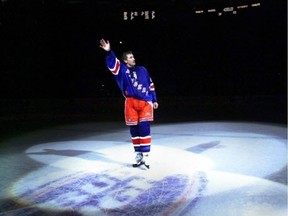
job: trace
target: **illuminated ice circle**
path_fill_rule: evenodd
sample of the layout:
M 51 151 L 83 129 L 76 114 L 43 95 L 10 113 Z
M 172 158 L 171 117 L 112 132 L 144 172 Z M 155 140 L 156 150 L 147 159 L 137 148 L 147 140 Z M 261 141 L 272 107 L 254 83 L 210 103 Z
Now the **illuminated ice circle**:
M 25 155 L 35 161 L 35 167 L 31 167 L 31 172 L 15 181 L 9 189 L 8 198 L 13 200 L 22 207 L 15 210 L 15 215 L 26 214 L 27 209 L 52 213 L 57 211 L 75 215 L 161 215 L 207 216 L 215 215 L 228 216 L 232 215 L 245 216 L 252 216 L 257 215 L 268 216 L 272 215 L 283 216 L 287 214 L 287 192 L 286 185 L 276 181 L 278 177 L 287 165 L 287 149 L 286 128 L 267 125 L 244 123 L 231 123 L 215 122 L 213 123 L 193 123 L 162 125 L 152 128 L 154 132 L 151 159 L 152 164 L 150 171 L 142 167 L 135 169 L 130 166 L 134 158 L 131 143 L 123 140 L 123 131 L 116 130 L 97 134 L 92 129 L 91 137 L 80 136 L 80 140 L 74 139 L 70 141 L 44 143 L 31 146 L 26 150 Z M 71 126 L 73 132 L 79 130 L 83 134 L 83 127 Z

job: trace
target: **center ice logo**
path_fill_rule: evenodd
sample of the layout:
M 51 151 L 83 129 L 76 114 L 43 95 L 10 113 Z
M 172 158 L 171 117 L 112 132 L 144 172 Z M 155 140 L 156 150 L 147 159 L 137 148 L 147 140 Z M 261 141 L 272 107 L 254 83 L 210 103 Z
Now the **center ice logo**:
M 30 204 L 43 208 L 56 209 L 60 211 L 67 210 L 72 210 L 87 215 L 94 213 L 98 215 L 173 215 L 190 211 L 193 204 L 198 198 L 201 192 L 206 186 L 205 173 L 197 172 L 190 176 L 186 175 L 176 175 L 166 176 L 161 179 L 148 178 L 140 175 L 133 175 L 129 170 L 134 169 L 129 167 L 123 167 L 119 169 L 107 170 L 102 173 L 84 173 L 80 172 L 72 175 L 67 175 L 46 183 L 44 179 L 49 179 L 49 176 L 43 176 L 33 180 L 43 183 L 33 188 L 28 188 L 19 195 L 20 199 L 24 200 Z
M 27 154 L 34 160 L 38 161 L 46 165 L 29 173 L 18 180 L 10 189 L 11 197 L 17 202 L 33 211 L 33 207 L 37 210 L 63 212 L 73 215 L 109 215 L 113 216 L 123 215 L 127 216 L 142 215 L 183 215 L 191 213 L 194 205 L 201 195 L 206 186 L 207 182 L 205 167 L 209 167 L 212 164 L 204 158 L 194 154 L 185 151 L 154 146 L 154 151 L 157 151 L 157 157 L 162 160 L 153 160 L 153 168 L 149 170 L 138 168 L 133 168 L 126 155 L 129 150 L 127 146 L 121 145 L 112 148 L 99 149 L 96 153 L 93 149 L 99 148 L 99 143 L 71 142 L 62 142 L 48 143 L 35 146 L 27 150 Z M 182 155 L 176 161 L 172 161 L 160 154 L 175 154 Z M 73 150 L 66 150 L 67 146 L 74 146 Z M 193 166 L 183 166 L 183 164 L 193 164 Z M 80 150 L 76 149 L 78 144 Z

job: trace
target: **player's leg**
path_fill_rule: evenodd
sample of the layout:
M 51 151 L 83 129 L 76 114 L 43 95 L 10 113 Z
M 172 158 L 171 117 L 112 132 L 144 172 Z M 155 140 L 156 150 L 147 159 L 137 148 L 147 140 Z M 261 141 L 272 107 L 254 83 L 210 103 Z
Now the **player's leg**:
M 143 104 L 139 113 L 139 125 L 140 141 L 141 151 L 144 153 L 149 153 L 150 151 L 151 142 L 150 127 L 150 122 L 153 121 L 153 106 L 151 102 L 149 102 L 143 101 Z
M 150 125 L 150 122 L 146 121 L 143 121 L 139 123 L 140 139 L 140 148 L 143 155 L 143 161 L 147 168 L 149 168 L 150 167 L 149 152 L 150 154 L 151 144 Z
M 136 165 L 141 165 L 141 162 L 143 158 L 143 155 L 141 151 L 140 138 L 139 125 L 132 125 L 134 126 L 130 126 L 130 130 L 131 138 L 135 153 L 136 153 L 135 162 L 136 160 Z
M 142 163 L 143 155 L 141 151 L 140 140 L 140 133 L 138 121 L 139 117 L 138 116 L 138 112 L 139 111 L 135 110 L 134 101 L 136 99 L 130 98 L 126 98 L 125 103 L 125 116 L 126 126 L 127 124 L 130 128 L 131 139 L 135 153 L 136 153 L 135 162 L 136 160 L 135 164 L 132 165 L 135 166 L 140 166 Z
M 150 102 L 143 101 L 143 106 L 139 114 L 139 120 L 140 140 L 140 144 L 141 150 L 143 154 L 143 161 L 145 161 L 145 164 L 149 169 L 150 165 L 149 155 L 151 148 L 151 144 L 150 125 L 150 121 L 153 121 L 153 104 Z

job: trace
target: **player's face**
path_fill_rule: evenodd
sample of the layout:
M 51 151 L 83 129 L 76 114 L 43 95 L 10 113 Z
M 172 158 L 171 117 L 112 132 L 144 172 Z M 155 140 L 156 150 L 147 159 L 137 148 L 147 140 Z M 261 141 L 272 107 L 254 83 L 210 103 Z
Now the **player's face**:
M 128 67 L 132 67 L 136 65 L 136 62 L 133 54 L 127 54 L 127 57 L 125 61 L 124 61 Z

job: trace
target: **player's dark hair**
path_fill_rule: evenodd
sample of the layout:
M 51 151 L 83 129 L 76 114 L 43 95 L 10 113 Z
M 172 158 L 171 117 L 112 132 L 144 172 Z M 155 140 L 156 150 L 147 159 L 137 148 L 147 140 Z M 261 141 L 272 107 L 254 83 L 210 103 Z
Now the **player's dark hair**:
M 127 55 L 132 54 L 133 54 L 132 51 L 125 51 L 124 53 L 123 51 L 122 58 L 123 62 L 125 60 L 127 60 Z

